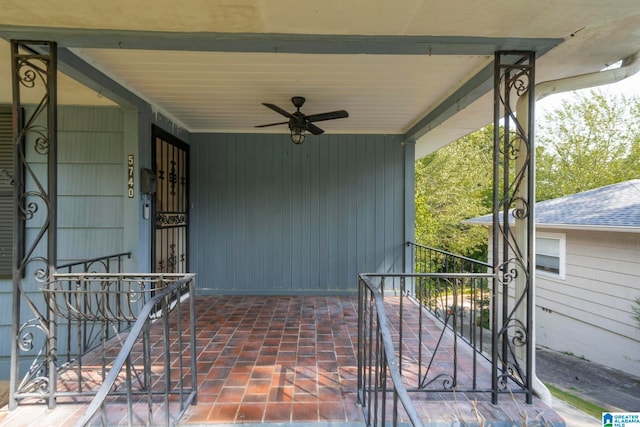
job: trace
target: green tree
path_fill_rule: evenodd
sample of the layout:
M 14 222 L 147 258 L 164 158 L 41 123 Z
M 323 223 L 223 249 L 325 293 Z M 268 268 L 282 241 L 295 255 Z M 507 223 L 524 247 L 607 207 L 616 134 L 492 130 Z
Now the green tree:
M 488 127 L 475 132 L 416 162 L 415 188 L 416 202 L 416 241 L 421 244 L 486 261 L 487 253 L 487 228 L 461 224 L 464 220 L 491 212 L 492 202 L 493 127 Z
M 640 98 L 606 94 L 594 91 L 570 102 L 566 101 L 538 121 L 536 132 L 537 149 L 536 180 L 538 201 L 562 196 L 640 177 Z M 487 126 L 416 162 L 415 188 L 416 206 L 416 242 L 482 260 L 486 259 L 487 232 L 485 227 L 462 225 L 464 220 L 492 212 L 493 126 Z
M 578 96 L 572 101 L 563 101 L 560 107 L 548 113 L 539 121 L 536 131 L 537 151 L 537 201 L 559 197 L 623 181 L 640 177 L 640 98 L 621 95 L 607 95 L 598 91 L 592 91 L 585 95 Z

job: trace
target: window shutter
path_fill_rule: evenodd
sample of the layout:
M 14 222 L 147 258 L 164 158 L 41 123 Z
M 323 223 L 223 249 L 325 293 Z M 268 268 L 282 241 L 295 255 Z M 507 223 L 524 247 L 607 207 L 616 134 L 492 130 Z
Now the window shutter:
M 12 111 L 11 107 L 1 106 L 0 109 L 0 277 L 11 277 L 12 274 L 13 262 L 12 250 L 13 246 L 13 190 L 10 177 L 14 174 L 13 161 L 13 156 L 14 150 L 12 132 Z

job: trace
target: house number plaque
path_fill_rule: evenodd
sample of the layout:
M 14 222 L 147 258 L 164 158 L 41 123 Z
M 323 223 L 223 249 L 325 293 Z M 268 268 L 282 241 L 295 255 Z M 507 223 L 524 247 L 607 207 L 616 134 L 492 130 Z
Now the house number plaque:
M 135 155 L 132 154 L 128 155 L 128 194 L 129 199 L 134 197 L 134 156 Z

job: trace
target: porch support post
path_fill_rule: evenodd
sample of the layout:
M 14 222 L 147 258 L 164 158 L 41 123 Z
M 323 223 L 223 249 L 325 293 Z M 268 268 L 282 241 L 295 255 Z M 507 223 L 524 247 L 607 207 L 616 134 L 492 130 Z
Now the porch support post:
M 23 146 L 22 139 L 19 134 L 23 124 L 21 109 L 20 91 L 17 89 L 18 83 L 17 67 L 18 43 L 11 42 L 11 66 L 13 101 L 12 110 L 12 127 L 14 139 L 13 180 L 13 260 L 12 313 L 11 350 L 9 401 L 9 409 L 13 411 L 17 406 L 16 394 L 19 375 L 19 359 L 18 338 L 21 315 L 21 305 L 20 284 L 22 277 L 22 270 L 21 266 L 24 246 L 24 219 L 19 208 L 22 195 L 24 191 L 24 168 L 21 158 L 20 152 Z
M 413 272 L 413 263 L 412 250 L 410 246 L 405 243 L 410 242 L 415 242 L 415 151 L 416 141 L 412 139 L 403 142 L 404 150 L 404 238 L 405 242 L 404 249 L 404 272 L 409 273 Z
M 48 99 L 47 110 L 47 132 L 49 140 L 47 191 L 49 198 L 49 217 L 47 234 L 48 287 L 55 288 L 56 284 L 53 278 L 56 272 L 57 256 L 57 169 L 58 161 L 57 138 L 57 45 L 54 41 L 49 46 L 49 56 L 47 74 L 47 95 Z M 47 351 L 49 367 L 49 408 L 54 408 L 56 404 L 55 397 L 57 378 L 57 321 L 53 312 L 49 309 L 47 315 L 49 326 L 49 339 Z
M 524 391 L 527 404 L 532 402 L 533 391 L 534 325 L 534 278 L 535 274 L 534 243 L 535 162 L 534 129 L 535 52 L 496 52 L 494 83 L 494 202 L 493 225 L 493 263 L 496 274 L 493 286 L 492 332 L 493 336 L 492 360 L 493 364 L 493 401 L 497 404 L 497 394 L 502 391 L 513 390 L 514 386 Z M 526 97 L 527 102 L 520 102 L 521 108 L 516 115 L 514 108 L 519 97 Z
M 13 306 L 11 352 L 10 393 L 9 407 L 14 410 L 21 396 L 36 396 L 47 400 L 49 408 L 55 407 L 55 396 L 57 376 L 57 352 L 56 319 L 40 291 L 40 286 L 55 286 L 52 279 L 55 272 L 57 257 L 57 48 L 56 42 L 38 41 L 21 41 L 11 40 L 13 104 L 13 131 L 15 143 L 14 172 L 14 239 Z M 23 119 L 22 91 L 30 91 L 38 101 L 29 105 Z M 32 168 L 30 163 L 46 163 L 46 171 L 40 174 L 37 168 Z M 28 223 L 33 230 L 32 237 L 27 243 L 24 231 Z M 21 365 L 30 367 L 24 374 L 20 372 Z

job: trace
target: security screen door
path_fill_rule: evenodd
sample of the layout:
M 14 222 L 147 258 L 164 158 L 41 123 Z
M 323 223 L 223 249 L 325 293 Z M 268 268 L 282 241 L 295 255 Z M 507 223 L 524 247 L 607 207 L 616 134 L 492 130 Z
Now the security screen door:
M 152 200 L 154 224 L 152 248 L 152 271 L 158 273 L 188 273 L 188 226 L 189 220 L 188 205 L 189 149 L 188 145 L 171 135 L 154 126 L 153 131 L 152 157 L 154 161 L 153 170 L 156 176 L 157 188 Z

